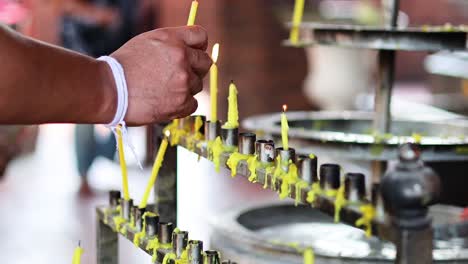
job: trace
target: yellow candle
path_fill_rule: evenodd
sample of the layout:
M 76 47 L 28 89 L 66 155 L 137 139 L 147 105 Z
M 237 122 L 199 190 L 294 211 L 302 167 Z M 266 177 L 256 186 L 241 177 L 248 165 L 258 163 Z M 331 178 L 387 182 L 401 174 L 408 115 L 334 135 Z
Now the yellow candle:
M 303 14 L 304 10 L 305 0 L 296 0 L 295 3 L 293 18 L 291 31 L 290 34 L 290 39 L 291 43 L 296 44 L 298 43 L 299 37 L 299 27 L 302 21 Z
M 211 66 L 210 73 L 210 87 L 211 109 L 211 122 L 216 122 L 217 120 L 217 104 L 218 82 L 218 72 L 217 61 L 219 53 L 219 44 L 217 43 L 213 46 L 212 55 L 213 65 Z
M 193 26 L 195 23 L 198 7 L 198 1 L 194 0 L 195 1 L 192 1 L 190 12 L 187 24 L 187 26 Z
M 168 145 L 168 138 L 170 134 L 169 131 L 166 131 L 166 137 L 164 137 L 159 148 L 152 170 L 150 178 L 147 186 L 142 200 L 140 204 L 139 208 L 146 208 L 149 196 L 152 189 L 155 183 L 165 155 Z
M 231 83 L 229 87 L 228 106 L 228 121 L 224 124 L 223 128 L 234 129 L 234 128 L 238 128 L 239 124 L 238 119 L 238 107 L 237 96 L 238 92 L 236 87 L 233 81 L 231 81 Z
M 72 264 L 80 264 L 81 262 L 81 255 L 82 255 L 84 251 L 83 248 L 80 247 L 80 241 L 78 245 L 75 249 L 72 260 Z
M 128 175 L 123 146 L 123 140 L 122 135 L 121 126 L 118 126 L 116 130 L 118 137 L 117 136 L 118 146 L 119 158 L 122 175 L 122 181 L 124 198 L 127 202 L 130 198 L 129 194 L 128 181 Z
M 304 264 L 314 264 L 314 253 L 312 249 L 310 248 L 309 248 L 305 250 L 303 254 L 304 262 Z
M 288 145 L 288 134 L 289 128 L 288 121 L 286 115 L 287 105 L 283 105 L 283 112 L 281 115 L 281 132 L 283 148 L 284 150 L 288 150 L 289 146 Z

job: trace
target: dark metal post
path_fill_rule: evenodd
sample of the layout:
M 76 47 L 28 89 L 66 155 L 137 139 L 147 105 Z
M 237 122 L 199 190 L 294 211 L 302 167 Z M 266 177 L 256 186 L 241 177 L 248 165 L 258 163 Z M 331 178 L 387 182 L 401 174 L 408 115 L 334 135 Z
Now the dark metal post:
M 374 130 L 380 135 L 386 134 L 390 131 L 391 121 L 391 98 L 394 81 L 395 65 L 395 60 L 396 52 L 393 50 L 379 50 L 378 57 L 379 72 L 378 79 L 378 85 L 375 91 L 375 103 L 374 107 L 375 111 L 374 122 Z M 384 1 L 386 22 L 387 26 L 391 29 L 395 29 L 397 27 L 399 8 L 399 0 L 389 0 Z M 385 162 L 379 161 L 374 161 L 372 164 L 372 181 L 375 183 L 379 182 L 381 176 L 384 172 L 386 166 Z
M 395 52 L 390 50 L 381 50 L 378 57 L 379 63 L 379 87 L 377 87 L 375 94 L 375 110 L 376 114 L 374 124 L 374 128 L 379 134 L 384 134 L 389 132 L 391 119 L 390 112 L 390 108 L 392 91 L 394 80 Z
M 397 255 L 396 264 L 429 264 L 433 263 L 432 251 L 433 249 L 433 231 L 429 224 L 429 226 L 421 230 L 416 230 L 400 229 L 396 238 L 396 243 Z
M 173 147 L 168 147 L 167 151 L 165 155 L 163 164 L 160 170 L 157 183 L 154 188 L 156 200 L 156 210 L 160 217 L 161 221 L 168 222 L 177 223 L 177 146 Z M 162 138 L 164 125 L 154 125 L 153 134 L 153 147 L 155 151 L 152 153 L 153 161 L 159 148 Z
M 97 247 L 97 264 L 118 264 L 118 233 L 114 231 L 102 221 L 100 220 L 98 215 L 97 220 L 97 225 L 96 229 L 97 233 L 96 235 Z
M 396 233 L 394 239 L 397 250 L 396 264 L 429 264 L 433 262 L 433 239 L 432 220 L 428 215 L 428 207 L 436 201 L 440 194 L 440 181 L 437 175 L 429 168 L 424 166 L 420 160 L 419 151 L 414 145 L 406 144 L 400 148 L 399 157 L 399 162 L 395 169 L 388 171 L 383 178 L 381 186 L 382 195 L 386 211 L 390 214 L 391 220 L 391 224 L 395 227 Z
M 385 19 L 387 27 L 388 26 L 393 27 L 397 27 L 399 8 L 399 0 L 383 0 L 384 12 Z

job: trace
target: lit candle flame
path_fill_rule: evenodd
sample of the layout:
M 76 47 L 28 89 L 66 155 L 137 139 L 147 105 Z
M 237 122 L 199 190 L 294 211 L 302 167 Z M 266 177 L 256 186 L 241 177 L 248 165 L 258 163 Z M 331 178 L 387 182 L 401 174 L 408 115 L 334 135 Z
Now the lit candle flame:
M 167 129 L 164 133 L 167 138 L 171 137 L 170 136 L 170 131 L 168 130 Z
M 217 44 L 214 44 L 212 51 L 212 59 L 214 63 L 217 63 L 218 58 L 219 54 L 219 43 L 215 43 Z
M 283 108 L 283 112 L 286 112 L 287 110 L 287 105 L 285 104 L 281 107 Z

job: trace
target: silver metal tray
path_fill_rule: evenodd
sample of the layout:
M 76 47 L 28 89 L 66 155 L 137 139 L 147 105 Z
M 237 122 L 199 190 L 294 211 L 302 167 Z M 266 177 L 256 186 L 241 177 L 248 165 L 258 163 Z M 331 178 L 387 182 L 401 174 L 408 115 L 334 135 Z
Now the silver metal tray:
M 322 24 L 307 22 L 300 25 L 301 37 L 299 46 L 322 45 L 331 45 L 350 48 L 360 48 L 390 50 L 423 51 L 456 50 L 467 50 L 467 26 L 452 26 L 430 27 L 428 26 L 416 28 L 391 28 L 353 25 L 344 25 Z M 292 45 L 288 40 L 285 45 Z
M 372 127 L 373 113 L 344 111 L 345 112 L 287 112 L 290 127 L 289 134 L 292 146 L 297 148 L 300 153 L 315 153 L 319 146 L 322 153 L 358 160 L 388 160 L 397 158 L 397 145 L 408 142 L 415 142 L 419 144 L 422 152 L 421 158 L 426 161 L 461 161 L 468 160 L 468 138 L 464 137 L 468 134 L 468 120 L 459 118 L 442 119 L 438 120 L 426 117 L 407 119 L 393 119 L 390 134 L 380 135 L 373 132 Z M 248 118 L 242 124 L 246 129 L 277 139 L 281 136 L 280 113 L 275 113 Z
M 295 207 L 291 205 L 271 205 L 269 206 L 233 211 L 222 216 L 214 222 L 214 233 L 211 241 L 219 247 L 218 249 L 227 254 L 240 254 L 236 256 L 228 256 L 247 263 L 262 263 L 261 259 L 269 259 L 264 263 L 302 263 L 300 249 L 307 247 L 313 247 L 317 258 L 316 263 L 366 263 L 393 263 L 396 254 L 394 244 L 382 241 L 374 237 L 368 239 L 361 230 L 342 224 L 335 224 L 331 218 L 316 210 L 304 207 Z M 435 247 L 433 254 L 436 263 L 468 263 L 468 253 L 466 240 L 461 238 L 451 238 L 443 241 L 435 240 Z M 446 211 L 443 207 L 439 206 L 434 212 L 434 217 L 443 212 L 443 220 L 438 221 L 452 222 L 455 216 L 450 214 L 451 206 Z M 271 258 L 276 261 L 271 262 Z

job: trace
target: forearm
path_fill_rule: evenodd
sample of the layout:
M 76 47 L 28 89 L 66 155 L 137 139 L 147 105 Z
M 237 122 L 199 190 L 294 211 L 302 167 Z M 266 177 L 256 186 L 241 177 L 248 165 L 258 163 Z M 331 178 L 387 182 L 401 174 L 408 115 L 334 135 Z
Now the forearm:
M 92 58 L 26 38 L 6 29 L 0 25 L 0 54 L 3 64 L 0 70 L 0 123 L 5 124 L 71 123 L 107 123 L 112 119 L 115 109 L 116 96 L 113 78 L 110 70 L 104 62 L 98 62 Z

